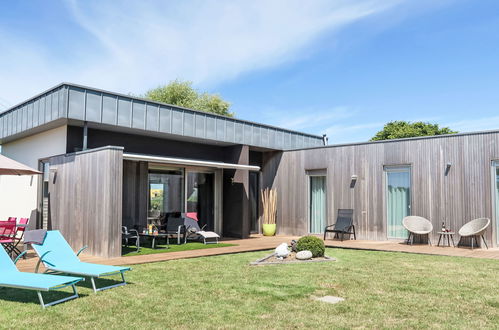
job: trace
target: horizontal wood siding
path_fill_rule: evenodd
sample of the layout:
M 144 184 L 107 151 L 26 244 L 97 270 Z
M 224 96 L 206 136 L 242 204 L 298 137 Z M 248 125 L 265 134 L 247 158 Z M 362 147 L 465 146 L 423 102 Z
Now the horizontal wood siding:
M 123 167 L 123 151 L 119 148 L 107 148 L 98 150 L 53 157 L 49 159 L 50 165 L 49 198 L 49 229 L 59 229 L 73 248 L 76 250 L 87 244 L 89 254 L 108 258 L 121 256 L 122 193 Z
M 492 219 L 492 226 L 486 231 L 486 239 L 489 246 L 496 245 L 494 207 L 491 183 L 491 161 L 499 158 L 499 132 L 476 134 L 364 144 L 327 147 L 323 148 L 284 152 L 264 159 L 263 176 L 263 186 L 272 186 L 278 188 L 278 233 L 290 235 L 302 235 L 308 232 L 308 184 L 306 170 L 327 170 L 328 223 L 334 223 L 338 208 L 354 208 L 355 222 L 359 239 L 378 240 L 387 240 L 386 230 L 384 165 L 407 165 L 411 166 L 412 184 L 412 214 L 422 216 L 431 220 L 434 226 L 433 240 L 439 239 L 437 233 L 443 220 L 448 227 L 456 231 L 465 223 L 475 218 L 486 217 Z M 359 176 L 355 186 L 351 187 L 351 175 Z M 447 162 L 452 164 L 449 174 L 445 174 Z M 276 172 L 275 178 L 270 174 Z

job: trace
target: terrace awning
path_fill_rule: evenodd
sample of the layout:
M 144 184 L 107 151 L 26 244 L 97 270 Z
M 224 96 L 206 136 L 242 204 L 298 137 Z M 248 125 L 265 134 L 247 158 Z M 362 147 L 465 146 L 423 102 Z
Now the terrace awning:
M 195 166 L 216 168 L 223 169 L 236 169 L 252 171 L 260 171 L 260 167 L 258 166 L 237 164 L 221 162 L 190 159 L 183 158 L 167 157 L 154 156 L 128 153 L 123 153 L 123 160 L 140 161 L 144 161 L 148 162 L 169 164 L 189 166 Z

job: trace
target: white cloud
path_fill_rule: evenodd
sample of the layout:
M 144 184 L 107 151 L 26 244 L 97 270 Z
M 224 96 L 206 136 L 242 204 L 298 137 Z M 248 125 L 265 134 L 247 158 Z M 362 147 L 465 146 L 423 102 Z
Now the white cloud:
M 499 126 L 499 116 L 493 116 L 491 117 L 487 117 L 471 119 L 452 122 L 442 125 L 457 131 L 462 132 L 468 132 L 490 130 L 496 130 Z
M 265 117 L 265 122 L 268 122 L 276 126 L 294 130 L 311 131 L 319 134 L 318 130 L 322 133 L 325 123 L 338 121 L 350 118 L 356 114 L 356 113 L 347 107 L 343 106 L 339 106 L 331 109 L 324 110 L 315 108 L 285 109 L 264 109 Z
M 87 34 L 88 38 L 68 40 L 64 53 L 53 54 L 53 49 L 40 41 L 27 39 L 13 31 L 0 31 L 0 44 L 10 45 L 0 52 L 0 97 L 14 103 L 61 81 L 69 81 L 118 91 L 139 93 L 157 85 L 178 77 L 191 80 L 204 86 L 212 85 L 235 78 L 242 74 L 275 66 L 299 59 L 305 53 L 309 53 L 314 41 L 324 34 L 334 32 L 363 18 L 374 15 L 396 6 L 402 0 L 381 0 L 333 1 L 325 0 L 303 1 L 299 0 L 249 1 L 244 2 L 227 0 L 209 1 L 127 1 L 118 3 L 114 1 L 67 1 L 67 7 L 70 17 Z

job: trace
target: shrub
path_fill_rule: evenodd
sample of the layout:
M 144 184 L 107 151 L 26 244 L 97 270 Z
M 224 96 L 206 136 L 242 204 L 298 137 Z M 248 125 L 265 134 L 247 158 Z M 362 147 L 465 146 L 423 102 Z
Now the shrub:
M 325 252 L 325 247 L 324 243 L 320 238 L 313 236 L 304 236 L 299 239 L 296 245 L 296 249 L 298 252 L 301 251 L 307 250 L 312 252 L 313 257 L 323 257 Z

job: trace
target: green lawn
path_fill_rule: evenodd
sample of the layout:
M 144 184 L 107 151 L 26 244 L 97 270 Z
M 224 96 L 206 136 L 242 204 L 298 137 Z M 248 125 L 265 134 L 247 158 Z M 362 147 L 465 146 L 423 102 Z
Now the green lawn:
M 138 253 L 135 246 L 131 246 L 127 247 L 123 247 L 122 254 L 124 256 L 145 255 L 150 254 L 163 253 L 183 251 L 205 249 L 221 247 L 235 246 L 236 244 L 221 243 L 215 244 L 205 244 L 201 242 L 188 242 L 190 243 L 177 245 L 178 244 L 170 244 L 168 248 L 166 244 L 158 244 L 156 249 L 152 249 L 150 243 L 146 243 L 146 245 L 142 247 Z
M 444 328 L 448 329 L 495 328 L 499 327 L 499 261 L 492 260 L 336 249 L 328 249 L 326 254 L 337 258 L 337 262 L 268 266 L 249 266 L 248 263 L 269 253 L 257 252 L 171 261 L 133 266 L 133 271 L 128 274 L 129 285 L 93 294 L 88 287 L 80 287 L 82 298 L 43 310 L 38 306 L 35 292 L 0 288 L 0 327 L 35 328 L 167 328 L 195 329 L 216 328 L 283 328 Z M 311 296 L 333 295 L 343 297 L 347 300 L 335 306 L 313 301 Z

